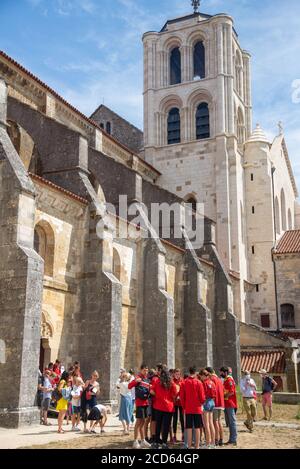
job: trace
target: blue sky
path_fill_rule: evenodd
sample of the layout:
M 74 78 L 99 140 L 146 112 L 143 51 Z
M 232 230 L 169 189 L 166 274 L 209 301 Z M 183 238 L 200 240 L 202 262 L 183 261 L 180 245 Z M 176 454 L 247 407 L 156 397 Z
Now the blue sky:
M 139 127 L 142 127 L 142 103 L 143 65 L 141 35 L 146 31 L 160 29 L 166 20 L 191 12 L 190 0 L 0 0 L 0 48 L 6 52 L 47 83 L 85 114 L 90 115 L 97 106 L 103 102 Z M 300 79 L 300 0 L 202 0 L 201 11 L 210 14 L 225 12 L 233 16 L 242 47 L 252 53 L 254 125 L 258 121 L 271 138 L 276 134 L 278 120 L 283 121 L 289 151 L 300 190 L 300 103 L 293 103 L 293 82 Z

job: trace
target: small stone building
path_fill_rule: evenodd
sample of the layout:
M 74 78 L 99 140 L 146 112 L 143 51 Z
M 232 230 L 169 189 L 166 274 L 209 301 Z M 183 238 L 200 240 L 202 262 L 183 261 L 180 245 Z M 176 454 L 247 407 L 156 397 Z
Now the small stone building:
M 277 289 L 277 299 L 279 316 L 280 328 L 287 333 L 293 333 L 298 332 L 300 337 L 300 230 L 294 230 L 285 232 L 278 242 L 273 254 L 273 259 L 275 264 Z
M 281 333 L 268 333 L 262 328 L 253 325 L 241 324 L 240 332 L 241 334 L 241 367 L 243 371 L 250 371 L 259 388 L 261 388 L 261 377 L 258 372 L 264 368 L 274 379 L 278 383 L 277 392 L 284 392 L 299 393 L 300 373 L 300 368 L 297 360 L 298 354 L 298 345 L 293 338 Z

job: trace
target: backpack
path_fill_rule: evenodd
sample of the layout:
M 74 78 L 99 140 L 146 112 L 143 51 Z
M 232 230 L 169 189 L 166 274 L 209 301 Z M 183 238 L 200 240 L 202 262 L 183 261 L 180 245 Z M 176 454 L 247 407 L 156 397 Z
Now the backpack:
M 72 398 L 71 393 L 71 388 L 69 387 L 65 388 L 63 388 L 61 393 L 63 398 L 64 399 L 68 401 L 69 400 Z
M 135 389 L 135 394 L 136 398 L 140 399 L 145 401 L 149 399 L 150 395 L 149 382 L 147 381 L 142 381 Z M 149 386 L 144 386 L 147 385 Z
M 274 385 L 272 381 L 272 378 L 268 377 L 265 380 L 263 388 L 263 393 L 273 392 L 271 391 L 273 391 L 275 386 Z

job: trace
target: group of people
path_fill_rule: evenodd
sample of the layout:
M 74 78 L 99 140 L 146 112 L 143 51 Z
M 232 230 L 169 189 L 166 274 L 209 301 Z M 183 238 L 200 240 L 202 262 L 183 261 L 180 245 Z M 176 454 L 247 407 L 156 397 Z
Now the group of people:
M 236 386 L 229 368 L 223 367 L 220 371 L 220 377 L 218 377 L 213 369 L 208 367 L 197 372 L 196 367 L 191 367 L 188 375 L 182 376 L 179 369 L 171 370 L 159 363 L 155 370 L 149 370 L 148 366 L 142 365 L 139 374 L 128 382 L 128 391 L 135 389 L 136 424 L 134 430 L 134 449 L 144 448 L 167 449 L 169 434 L 172 442 L 177 442 L 178 416 L 180 421 L 183 442 L 186 448 L 192 448 L 199 449 L 201 445 L 210 449 L 219 446 L 223 446 L 223 427 L 221 421 L 221 414 L 224 409 L 230 432 L 230 438 L 226 445 L 237 445 L 236 411 L 237 407 L 237 401 Z M 123 419 L 123 400 L 121 400 L 120 413 L 120 419 Z M 149 427 L 151 432 L 151 438 L 147 437 Z M 132 418 L 130 413 L 128 419 Z
M 66 372 L 58 359 L 55 364 L 50 363 L 39 378 L 38 390 L 41 413 L 41 424 L 46 426 L 51 425 L 47 420 L 51 402 L 58 412 L 58 433 L 64 434 L 63 425 L 64 419 L 67 418 L 67 424 L 71 418 L 73 432 L 81 431 L 80 426 L 81 420 L 84 426 L 83 431 L 86 433 L 96 433 L 95 426 L 99 424 L 101 433 L 105 432 L 104 428 L 110 408 L 101 404 L 98 404 L 97 399 L 100 393 L 99 374 L 96 370 L 92 373 L 90 379 L 83 381 L 83 377 L 80 368 L 80 362 L 75 362 Z M 88 430 L 87 426 L 88 421 L 90 421 L 90 426 Z
M 237 446 L 237 416 L 238 404 L 236 384 L 232 376 L 232 369 L 228 367 L 222 367 L 218 376 L 212 368 L 208 367 L 199 371 L 194 367 L 190 368 L 189 375 L 182 376 L 179 369 L 171 370 L 159 363 L 155 369 L 149 369 L 146 365 L 142 365 L 139 373 L 136 377 L 122 369 L 121 374 L 117 387 L 120 391 L 121 397 L 119 418 L 123 425 L 124 433 L 128 434 L 130 425 L 133 420 L 133 409 L 136 408 L 136 422 L 134 430 L 134 448 L 160 448 L 167 449 L 169 436 L 172 443 L 177 443 L 178 420 L 180 420 L 182 439 L 185 448 L 197 448 L 204 447 L 210 449 L 219 446 L 228 445 Z M 257 414 L 257 406 L 258 396 L 257 387 L 249 372 L 245 370 L 241 384 L 241 392 L 243 400 L 243 408 L 247 416 L 244 424 L 252 434 Z M 270 420 L 272 416 L 272 394 L 278 384 L 268 374 L 266 370 L 261 370 L 262 382 L 262 402 L 264 413 L 264 420 Z M 225 444 L 222 418 L 224 411 L 226 424 L 229 429 L 229 440 Z
M 177 443 L 178 423 L 180 422 L 182 442 L 187 449 L 204 447 L 209 449 L 225 445 L 237 446 L 237 421 L 236 417 L 238 406 L 237 391 L 231 368 L 222 366 L 218 375 L 210 366 L 199 371 L 194 367 L 190 367 L 189 374 L 182 376 L 180 369 L 170 370 L 160 362 L 153 370 L 143 363 L 138 374 L 121 369 L 116 387 L 120 396 L 118 417 L 123 427 L 123 435 L 128 435 L 135 420 L 133 449 L 148 448 L 167 449 L 169 436 L 172 443 Z M 100 425 L 100 433 L 104 432 L 110 408 L 98 403 L 97 399 L 100 395 L 99 373 L 95 370 L 89 379 L 84 382 L 78 361 L 65 371 L 58 359 L 54 364 L 50 363 L 41 377 L 38 388 L 40 394 L 41 424 L 48 425 L 48 412 L 52 401 L 58 412 L 58 433 L 64 433 L 63 424 L 65 418 L 72 420 L 72 431 L 80 431 L 80 421 L 84 424 L 83 432 L 96 433 L 95 426 Z M 244 423 L 249 432 L 253 432 L 254 426 L 257 416 L 257 404 L 258 396 L 257 387 L 249 372 L 245 370 L 240 385 L 243 402 L 243 407 L 247 417 Z M 272 418 L 272 394 L 276 387 L 276 382 L 267 374 L 266 370 L 261 370 L 262 380 L 262 401 L 265 421 Z M 223 411 L 229 432 L 229 440 L 225 444 L 222 420 Z M 89 420 L 89 429 L 86 427 Z

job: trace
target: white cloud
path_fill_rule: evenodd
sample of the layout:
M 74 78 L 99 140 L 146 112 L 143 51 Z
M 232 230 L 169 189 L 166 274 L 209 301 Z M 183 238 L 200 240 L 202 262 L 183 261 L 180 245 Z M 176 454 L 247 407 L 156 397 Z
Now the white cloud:
M 92 0 L 51 0 L 51 2 L 47 2 L 46 0 L 25 0 L 34 7 L 39 7 L 43 5 L 47 5 L 47 7 L 51 8 L 57 13 L 62 16 L 69 16 L 72 12 L 80 11 L 84 12 L 88 14 L 92 14 L 96 11 L 97 7 L 96 3 Z

